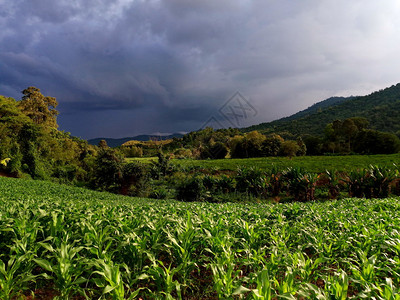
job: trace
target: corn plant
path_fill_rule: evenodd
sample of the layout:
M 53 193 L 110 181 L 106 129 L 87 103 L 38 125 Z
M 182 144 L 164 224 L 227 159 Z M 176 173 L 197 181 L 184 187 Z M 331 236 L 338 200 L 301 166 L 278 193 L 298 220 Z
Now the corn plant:
M 102 259 L 98 259 L 92 263 L 97 270 L 92 273 L 97 274 L 102 277 L 96 277 L 92 279 L 97 286 L 98 287 L 103 289 L 102 295 L 110 294 L 113 300 L 125 299 L 125 289 L 120 270 L 120 266 L 115 264 L 111 261 L 106 261 Z
M 242 295 L 251 292 L 251 298 L 257 300 L 269 300 L 273 299 L 274 292 L 272 288 L 271 282 L 268 271 L 267 269 L 263 269 L 257 276 L 256 281 L 256 288 L 250 289 L 243 286 L 239 287 L 233 294 L 234 295 Z
M 347 275 L 343 270 L 341 273 L 337 273 L 333 276 L 329 275 L 325 277 L 325 291 L 328 296 L 329 294 L 329 298 L 334 299 L 338 299 L 343 300 L 347 299 L 348 290 L 349 284 L 349 279 Z
M 152 264 L 147 271 L 147 275 L 151 277 L 154 281 L 156 285 L 158 294 L 163 295 L 164 299 L 174 299 L 173 293 L 176 293 L 178 299 L 182 299 L 181 290 L 181 283 L 174 279 L 175 275 L 179 270 L 170 266 L 165 266 L 163 262 L 155 259 L 154 257 L 151 257 Z
M 62 299 L 68 299 L 73 291 L 82 292 L 80 285 L 87 282 L 87 278 L 81 276 L 86 270 L 87 266 L 83 258 L 79 257 L 79 253 L 84 247 L 81 246 L 75 247 L 74 242 L 69 243 L 68 236 L 65 241 L 62 241 L 55 249 L 50 243 L 40 243 L 49 253 L 46 258 L 38 258 L 32 259 L 36 264 L 50 273 L 39 274 L 44 278 L 53 281 Z
M 295 298 L 314 299 L 340 299 L 351 298 L 398 299 L 400 282 L 400 202 L 398 198 L 373 199 L 344 198 L 337 201 L 314 201 L 273 204 L 264 202 L 214 204 L 203 202 L 186 202 L 144 199 L 124 197 L 65 186 L 60 186 L 46 182 L 0 178 L 0 299 L 39 298 L 45 293 L 57 298 L 117 299 L 136 298 L 149 299 L 232 299 L 291 299 Z M 363 180 L 361 184 L 371 184 Z
M 179 270 L 179 273 L 182 277 L 182 281 L 185 286 L 187 285 L 187 282 L 190 272 L 197 268 L 197 265 L 192 259 L 193 252 L 196 250 L 196 231 L 193 225 L 190 213 L 187 213 L 186 223 L 180 223 L 185 226 L 176 226 L 172 232 L 169 230 L 164 230 L 167 236 L 170 243 L 165 246 L 172 249 L 174 253 L 174 260 Z
M 29 255 L 22 255 L 20 256 L 12 255 L 5 264 L 0 258 L 0 298 L 5 300 L 12 299 L 18 295 L 19 291 L 27 289 L 27 283 L 35 280 L 36 276 L 32 275 L 30 270 L 26 270 L 24 265 L 29 257 Z
M 400 300 L 400 289 L 394 285 L 392 279 L 390 278 L 386 278 L 384 283 L 383 283 L 379 285 L 375 285 L 374 287 L 378 292 L 378 299 L 393 300 Z

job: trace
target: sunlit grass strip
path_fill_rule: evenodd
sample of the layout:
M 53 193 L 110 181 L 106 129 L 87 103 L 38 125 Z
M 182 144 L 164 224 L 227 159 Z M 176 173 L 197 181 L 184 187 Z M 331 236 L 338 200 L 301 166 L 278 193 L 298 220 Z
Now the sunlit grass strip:
M 339 171 L 347 171 L 364 168 L 370 165 L 378 165 L 382 167 L 393 167 L 394 163 L 400 166 L 400 154 L 392 154 L 390 155 L 358 155 L 336 156 L 302 156 L 290 158 L 286 157 L 268 157 L 241 159 L 227 159 L 209 160 L 177 159 L 173 160 L 173 163 L 185 167 L 196 167 L 208 169 L 213 168 L 232 170 L 235 171 L 239 166 L 254 167 L 260 168 L 264 170 L 270 170 L 275 167 L 282 170 L 289 167 L 300 167 L 305 169 L 309 172 L 320 173 L 325 172 L 326 169 L 333 169 Z

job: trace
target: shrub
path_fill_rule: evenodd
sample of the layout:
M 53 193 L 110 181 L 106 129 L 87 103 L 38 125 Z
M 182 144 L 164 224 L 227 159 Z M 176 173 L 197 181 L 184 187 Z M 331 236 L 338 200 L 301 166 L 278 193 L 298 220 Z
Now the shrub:
M 390 190 L 390 183 L 396 178 L 398 174 L 397 170 L 393 170 L 388 168 L 375 166 L 371 165 L 367 171 L 367 177 L 365 181 L 365 194 L 366 198 L 385 198 L 389 196 Z
M 250 167 L 252 168 L 239 168 L 238 173 L 236 179 L 236 187 L 239 192 L 246 192 L 251 194 L 255 196 L 261 196 L 259 195 L 267 196 L 268 182 L 265 173 L 261 169 Z
M 216 180 L 216 187 L 217 191 L 224 193 L 229 193 L 234 192 L 236 185 L 235 179 L 231 177 L 225 176 L 227 175 L 222 175 L 221 177 Z
M 181 182 L 181 183 L 177 188 L 177 199 L 183 201 L 189 202 L 196 201 L 200 201 L 205 199 L 205 194 L 206 190 L 203 184 L 203 181 L 201 177 L 195 176 L 196 177 L 191 177 Z
M 149 173 L 146 166 L 142 163 L 138 162 L 134 162 L 123 165 L 122 175 L 123 173 L 122 180 L 121 189 L 120 193 L 125 195 L 140 196 L 145 196 L 145 192 L 147 188 L 148 177 Z
M 183 148 L 179 148 L 174 151 L 174 154 L 177 159 L 182 159 L 191 158 L 192 156 L 192 151 L 189 149 Z
M 113 149 L 109 148 L 101 148 L 95 160 L 93 168 L 93 174 L 91 183 L 92 187 L 97 189 L 104 190 L 112 192 L 117 192 L 119 191 L 123 174 L 122 172 L 123 164 L 123 158 L 117 155 Z
M 364 168 L 359 170 L 352 170 L 347 176 L 346 180 L 348 187 L 349 196 L 354 197 L 361 198 L 364 196 L 365 192 L 365 185 L 364 181 L 366 180 L 367 172 Z
M 126 157 L 142 157 L 143 155 L 143 149 L 141 147 L 133 146 L 131 147 L 126 147 L 126 149 L 123 149 Z
M 299 145 L 298 145 L 296 141 L 293 141 L 290 140 L 282 142 L 279 152 L 279 155 L 282 156 L 286 156 L 292 158 L 290 157 L 296 156 L 297 153 L 301 150 Z
M 200 158 L 203 159 L 221 159 L 225 158 L 228 153 L 228 149 L 224 144 L 220 142 L 217 142 L 204 148 L 200 153 Z
M 158 152 L 157 157 L 158 155 L 158 159 L 157 162 L 153 162 L 151 168 L 151 172 L 152 178 L 157 179 L 159 179 L 166 176 L 167 174 L 171 174 L 174 170 L 172 165 L 171 165 L 169 160 L 170 158 L 163 153 L 162 152 Z
M 300 168 L 288 168 L 283 174 L 284 177 L 287 183 L 287 190 L 289 195 L 293 196 L 295 201 L 305 202 L 315 200 L 315 191 L 318 175 L 313 173 L 309 173 Z
M 336 199 L 339 196 L 341 188 L 340 177 L 337 171 L 333 170 L 326 170 L 325 172 L 325 176 L 328 182 L 327 183 L 329 197 L 332 199 Z
M 164 187 L 158 187 L 153 189 L 149 196 L 150 198 L 159 199 L 165 199 L 167 198 L 169 194 L 168 190 Z
M 268 177 L 269 187 L 268 185 L 269 194 L 273 197 L 277 197 L 281 192 L 283 188 L 284 183 L 283 180 L 282 172 L 280 172 L 274 165 L 271 170 L 268 173 Z

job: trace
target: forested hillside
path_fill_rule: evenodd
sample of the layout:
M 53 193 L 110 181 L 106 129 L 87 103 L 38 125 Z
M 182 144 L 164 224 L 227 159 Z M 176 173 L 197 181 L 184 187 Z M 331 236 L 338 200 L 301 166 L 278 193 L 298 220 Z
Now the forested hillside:
M 339 102 L 335 101 L 326 107 L 315 105 L 304 111 L 286 118 L 245 128 L 244 131 L 249 131 L 258 130 L 264 133 L 272 132 L 285 135 L 290 134 L 296 136 L 304 134 L 323 135 L 326 125 L 336 120 L 343 120 L 352 117 L 363 117 L 369 120 L 371 129 L 387 132 L 398 133 L 400 129 L 400 83 L 385 89 L 378 91 L 366 96 L 362 96 L 346 98 L 340 98 Z M 318 109 L 312 109 L 313 107 Z

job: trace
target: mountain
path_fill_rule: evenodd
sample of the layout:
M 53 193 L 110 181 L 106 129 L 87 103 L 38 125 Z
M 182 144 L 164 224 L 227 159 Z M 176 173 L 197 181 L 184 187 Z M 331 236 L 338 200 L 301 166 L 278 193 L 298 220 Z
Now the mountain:
M 173 133 L 175 134 L 162 136 L 158 135 L 140 135 L 132 137 L 118 138 L 119 139 L 113 138 L 97 138 L 88 140 L 89 144 L 96 145 L 102 140 L 106 141 L 108 146 L 111 147 L 116 147 L 120 146 L 125 143 L 132 140 L 141 141 L 148 141 L 153 139 L 156 140 L 165 140 L 175 138 L 180 138 L 184 135 L 179 133 Z
M 370 128 L 382 131 L 396 133 L 400 131 L 400 83 L 384 89 L 374 92 L 366 96 L 348 97 L 349 98 L 337 97 L 329 98 L 291 116 L 270 122 L 252 126 L 242 129 L 246 132 L 256 130 L 266 133 L 272 132 L 280 134 L 284 136 L 296 136 L 305 134 L 322 135 L 327 124 L 332 122 L 337 119 L 342 120 L 352 117 L 362 117 L 367 118 L 370 122 Z

